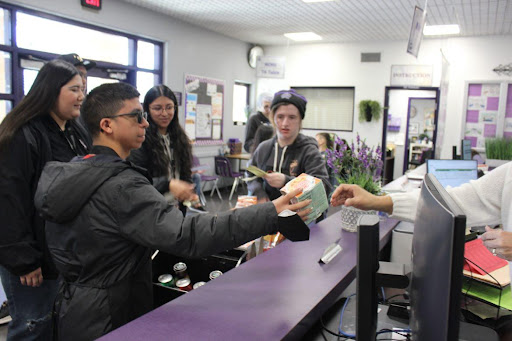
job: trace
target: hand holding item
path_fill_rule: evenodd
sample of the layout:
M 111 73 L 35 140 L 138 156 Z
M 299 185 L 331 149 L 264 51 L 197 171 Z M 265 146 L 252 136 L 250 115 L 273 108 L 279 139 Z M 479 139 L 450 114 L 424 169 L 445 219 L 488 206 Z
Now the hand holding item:
M 495 255 L 499 257 L 507 260 L 512 261 L 512 232 L 507 232 L 501 229 L 492 229 L 488 226 L 486 226 L 486 232 L 480 237 L 487 248 Z
M 197 200 L 197 195 L 194 191 L 194 185 L 187 182 L 180 180 L 172 179 L 169 184 L 169 189 L 171 193 L 174 197 L 180 201 L 184 201 L 187 200 L 192 201 Z
M 21 276 L 20 277 L 20 281 L 22 285 L 24 285 L 32 287 L 38 287 L 42 284 L 43 280 L 43 278 L 41 268 L 39 268 L 25 275 Z
M 385 212 L 392 215 L 393 207 L 393 202 L 389 196 L 377 196 L 370 193 L 357 185 L 345 184 L 340 184 L 333 193 L 331 199 L 331 206 L 341 206 L 339 205 L 351 206 L 363 210 L 376 210 Z
M 275 207 L 278 214 L 285 210 L 296 211 L 299 216 L 303 220 L 307 219 L 307 215 L 311 212 L 311 208 L 302 209 L 311 203 L 311 200 L 307 200 L 294 204 L 290 204 L 291 200 L 303 190 L 297 189 L 293 191 L 272 201 Z
M 267 173 L 264 177 L 268 184 L 272 187 L 276 188 L 280 188 L 284 186 L 285 185 L 286 177 L 283 173 L 275 172 L 271 172 L 273 173 Z

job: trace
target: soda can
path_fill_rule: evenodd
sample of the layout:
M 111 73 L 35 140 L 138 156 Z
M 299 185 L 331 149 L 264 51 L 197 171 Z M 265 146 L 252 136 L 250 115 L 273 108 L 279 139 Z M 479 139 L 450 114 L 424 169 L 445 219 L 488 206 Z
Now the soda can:
M 159 283 L 163 285 L 163 286 L 170 287 L 174 286 L 174 277 L 170 274 L 163 274 L 158 277 L 158 279 Z
M 186 291 L 190 291 L 193 289 L 189 278 L 181 278 L 183 279 L 178 279 L 176 282 L 176 287 L 181 290 Z
M 193 288 L 194 290 L 206 284 L 205 282 L 201 281 L 200 282 L 196 282 L 193 286 Z
M 223 274 L 222 272 L 218 270 L 213 270 L 215 271 L 212 271 L 209 275 L 210 280 L 212 280 L 218 277 Z
M 179 263 L 174 264 L 173 269 L 178 279 L 189 278 L 187 271 L 187 266 L 186 264 L 182 262 L 177 262 Z

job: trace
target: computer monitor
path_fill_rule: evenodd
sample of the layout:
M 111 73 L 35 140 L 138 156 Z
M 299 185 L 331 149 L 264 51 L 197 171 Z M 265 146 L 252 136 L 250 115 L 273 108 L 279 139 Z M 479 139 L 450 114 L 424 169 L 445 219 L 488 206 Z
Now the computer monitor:
M 460 306 L 464 252 L 466 217 L 441 184 L 432 174 L 427 174 L 424 180 L 418 204 L 413 237 L 412 254 L 412 272 L 410 290 L 411 313 L 410 324 L 414 340 L 458 340 Z
M 453 187 L 457 187 L 472 180 L 476 180 L 478 177 L 478 165 L 476 160 L 439 160 L 429 159 L 427 162 L 427 173 L 433 174 L 440 183 L 445 187 L 449 186 Z
M 471 140 L 467 139 L 463 139 L 461 143 L 461 159 L 464 160 L 471 160 L 472 158 L 471 144 Z

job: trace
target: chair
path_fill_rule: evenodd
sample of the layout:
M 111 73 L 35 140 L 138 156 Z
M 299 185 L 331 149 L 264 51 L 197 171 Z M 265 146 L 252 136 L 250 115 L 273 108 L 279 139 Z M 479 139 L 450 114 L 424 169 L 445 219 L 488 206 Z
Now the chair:
M 234 193 L 240 182 L 242 177 L 242 173 L 232 171 L 230 160 L 225 157 L 221 156 L 215 156 L 215 171 L 218 176 L 227 178 L 231 178 L 234 180 L 230 195 L 228 200 L 231 200 Z
M 212 197 L 215 190 L 216 190 L 220 200 L 222 200 L 222 197 L 220 193 L 219 189 L 217 185 L 219 177 L 216 175 L 210 175 L 200 174 L 202 185 L 200 188 L 201 196 L 201 201 L 205 203 L 204 194 L 203 190 L 207 182 L 212 181 L 214 181 L 214 185 L 211 191 L 210 197 Z M 193 155 L 192 165 L 193 169 L 202 167 L 204 165 L 201 165 L 197 156 Z

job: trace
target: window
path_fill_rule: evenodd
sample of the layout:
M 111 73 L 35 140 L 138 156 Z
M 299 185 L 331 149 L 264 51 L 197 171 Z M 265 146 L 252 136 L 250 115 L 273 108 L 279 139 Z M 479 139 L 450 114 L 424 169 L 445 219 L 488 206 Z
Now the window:
M 88 91 L 102 84 L 123 81 L 138 87 L 139 91 L 143 97 L 148 89 L 162 81 L 163 43 L 130 34 L 92 25 L 25 8 L 10 4 L 2 3 L 0 9 L 0 119 L 4 117 L 4 111 L 9 112 L 11 107 L 17 104 L 30 89 L 40 69 L 46 61 L 53 59 L 62 54 L 77 53 L 83 58 L 95 61 L 96 67 L 88 71 Z M 11 30 L 12 25 L 16 28 Z
M 251 85 L 249 84 L 235 81 L 234 87 L 233 100 L 233 120 L 234 124 L 238 125 L 245 124 L 247 120 L 250 113 L 249 99 L 250 95 L 250 89 Z
M 355 88 L 351 87 L 292 87 L 308 100 L 305 118 L 302 123 L 304 129 L 327 130 L 353 131 L 354 103 Z

